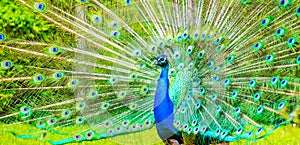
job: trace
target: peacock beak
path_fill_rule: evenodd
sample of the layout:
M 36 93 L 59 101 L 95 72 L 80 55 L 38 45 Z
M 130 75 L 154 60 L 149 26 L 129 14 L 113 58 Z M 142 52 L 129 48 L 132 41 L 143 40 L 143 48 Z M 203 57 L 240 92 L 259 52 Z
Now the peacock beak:
M 153 65 L 157 65 L 158 63 L 158 61 L 156 59 L 153 63 Z

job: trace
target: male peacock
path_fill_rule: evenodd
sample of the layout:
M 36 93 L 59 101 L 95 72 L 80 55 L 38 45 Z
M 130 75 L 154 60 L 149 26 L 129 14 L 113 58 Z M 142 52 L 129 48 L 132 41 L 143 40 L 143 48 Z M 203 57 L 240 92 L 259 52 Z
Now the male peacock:
M 61 1 L 45 1 L 19 0 L 18 4 L 31 9 L 40 17 L 52 24 L 50 34 L 60 32 L 62 40 L 55 37 L 44 40 L 44 36 L 25 39 L 10 37 L 9 29 L 1 28 L 0 39 L 0 75 L 0 99 L 9 100 L 1 106 L 0 119 L 4 129 L 19 138 L 36 139 L 56 144 L 97 140 L 150 129 L 155 125 L 160 138 L 168 143 L 172 141 L 181 143 L 187 136 L 196 136 L 195 144 L 208 144 L 210 139 L 225 142 L 231 142 L 241 139 L 246 139 L 252 142 L 270 135 L 275 129 L 292 121 L 299 122 L 298 112 L 300 99 L 300 48 L 299 44 L 300 34 L 300 0 L 274 0 L 270 1 L 256 0 L 165 0 L 115 1 L 116 6 L 108 8 L 107 1 L 87 0 L 69 1 L 68 5 L 63 5 Z M 22 125 L 30 125 L 29 132 L 18 129 Z M 43 31 L 48 28 L 33 26 L 34 31 Z M 26 24 L 24 16 L 22 19 L 16 30 Z

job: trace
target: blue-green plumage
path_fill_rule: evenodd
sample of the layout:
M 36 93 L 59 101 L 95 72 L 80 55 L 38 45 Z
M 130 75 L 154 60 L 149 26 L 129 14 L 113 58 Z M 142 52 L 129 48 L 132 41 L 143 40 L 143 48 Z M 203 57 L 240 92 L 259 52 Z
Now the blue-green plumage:
M 154 119 L 155 117 L 157 131 L 159 135 L 162 140 L 166 140 L 172 136 L 176 134 L 180 136 L 176 129 L 175 129 L 173 125 L 174 118 L 173 109 L 174 111 L 174 106 L 169 96 L 169 81 L 168 74 L 169 68 L 166 55 L 160 54 L 162 55 L 158 55 L 154 64 L 159 66 L 162 68 L 159 79 L 158 78 L 158 83 L 155 94 L 154 105 Z

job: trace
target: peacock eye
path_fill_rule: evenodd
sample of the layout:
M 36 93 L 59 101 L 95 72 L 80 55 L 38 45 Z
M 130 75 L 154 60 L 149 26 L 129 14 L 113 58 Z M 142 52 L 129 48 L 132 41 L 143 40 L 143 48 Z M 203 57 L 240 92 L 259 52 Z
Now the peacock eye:
M 161 58 L 160 57 L 158 61 L 161 61 L 163 62 L 167 59 L 163 57 L 162 57 Z

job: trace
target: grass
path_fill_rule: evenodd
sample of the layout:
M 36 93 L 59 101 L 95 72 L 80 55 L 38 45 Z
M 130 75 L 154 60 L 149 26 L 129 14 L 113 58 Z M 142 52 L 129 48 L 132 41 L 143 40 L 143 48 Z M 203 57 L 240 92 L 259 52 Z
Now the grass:
M 124 145 L 122 144 L 131 145 L 137 144 L 140 145 L 144 144 L 147 145 L 163 145 L 158 136 L 154 127 L 152 129 L 136 133 L 133 133 L 105 139 L 94 141 L 87 141 L 79 143 L 73 143 L 69 145 Z M 51 143 L 45 142 L 45 140 L 52 138 L 56 140 L 64 138 L 66 136 L 54 134 L 49 133 L 43 140 L 29 139 L 19 139 L 6 131 L 9 130 L 13 130 L 21 134 L 37 133 L 37 135 L 41 134 L 40 130 L 38 130 L 30 126 L 22 124 L 7 126 L 2 126 L 1 129 L 0 135 L 2 139 L 0 141 L 0 145 L 41 145 L 45 144 L 47 145 Z M 289 124 L 278 129 L 273 132 L 273 134 L 252 144 L 253 145 L 300 145 L 300 127 L 293 127 Z M 230 143 L 230 145 L 240 145 L 251 144 L 246 140 L 240 140 L 234 143 Z M 69 128 L 67 127 L 63 130 L 58 131 L 70 131 L 80 129 L 76 127 Z

